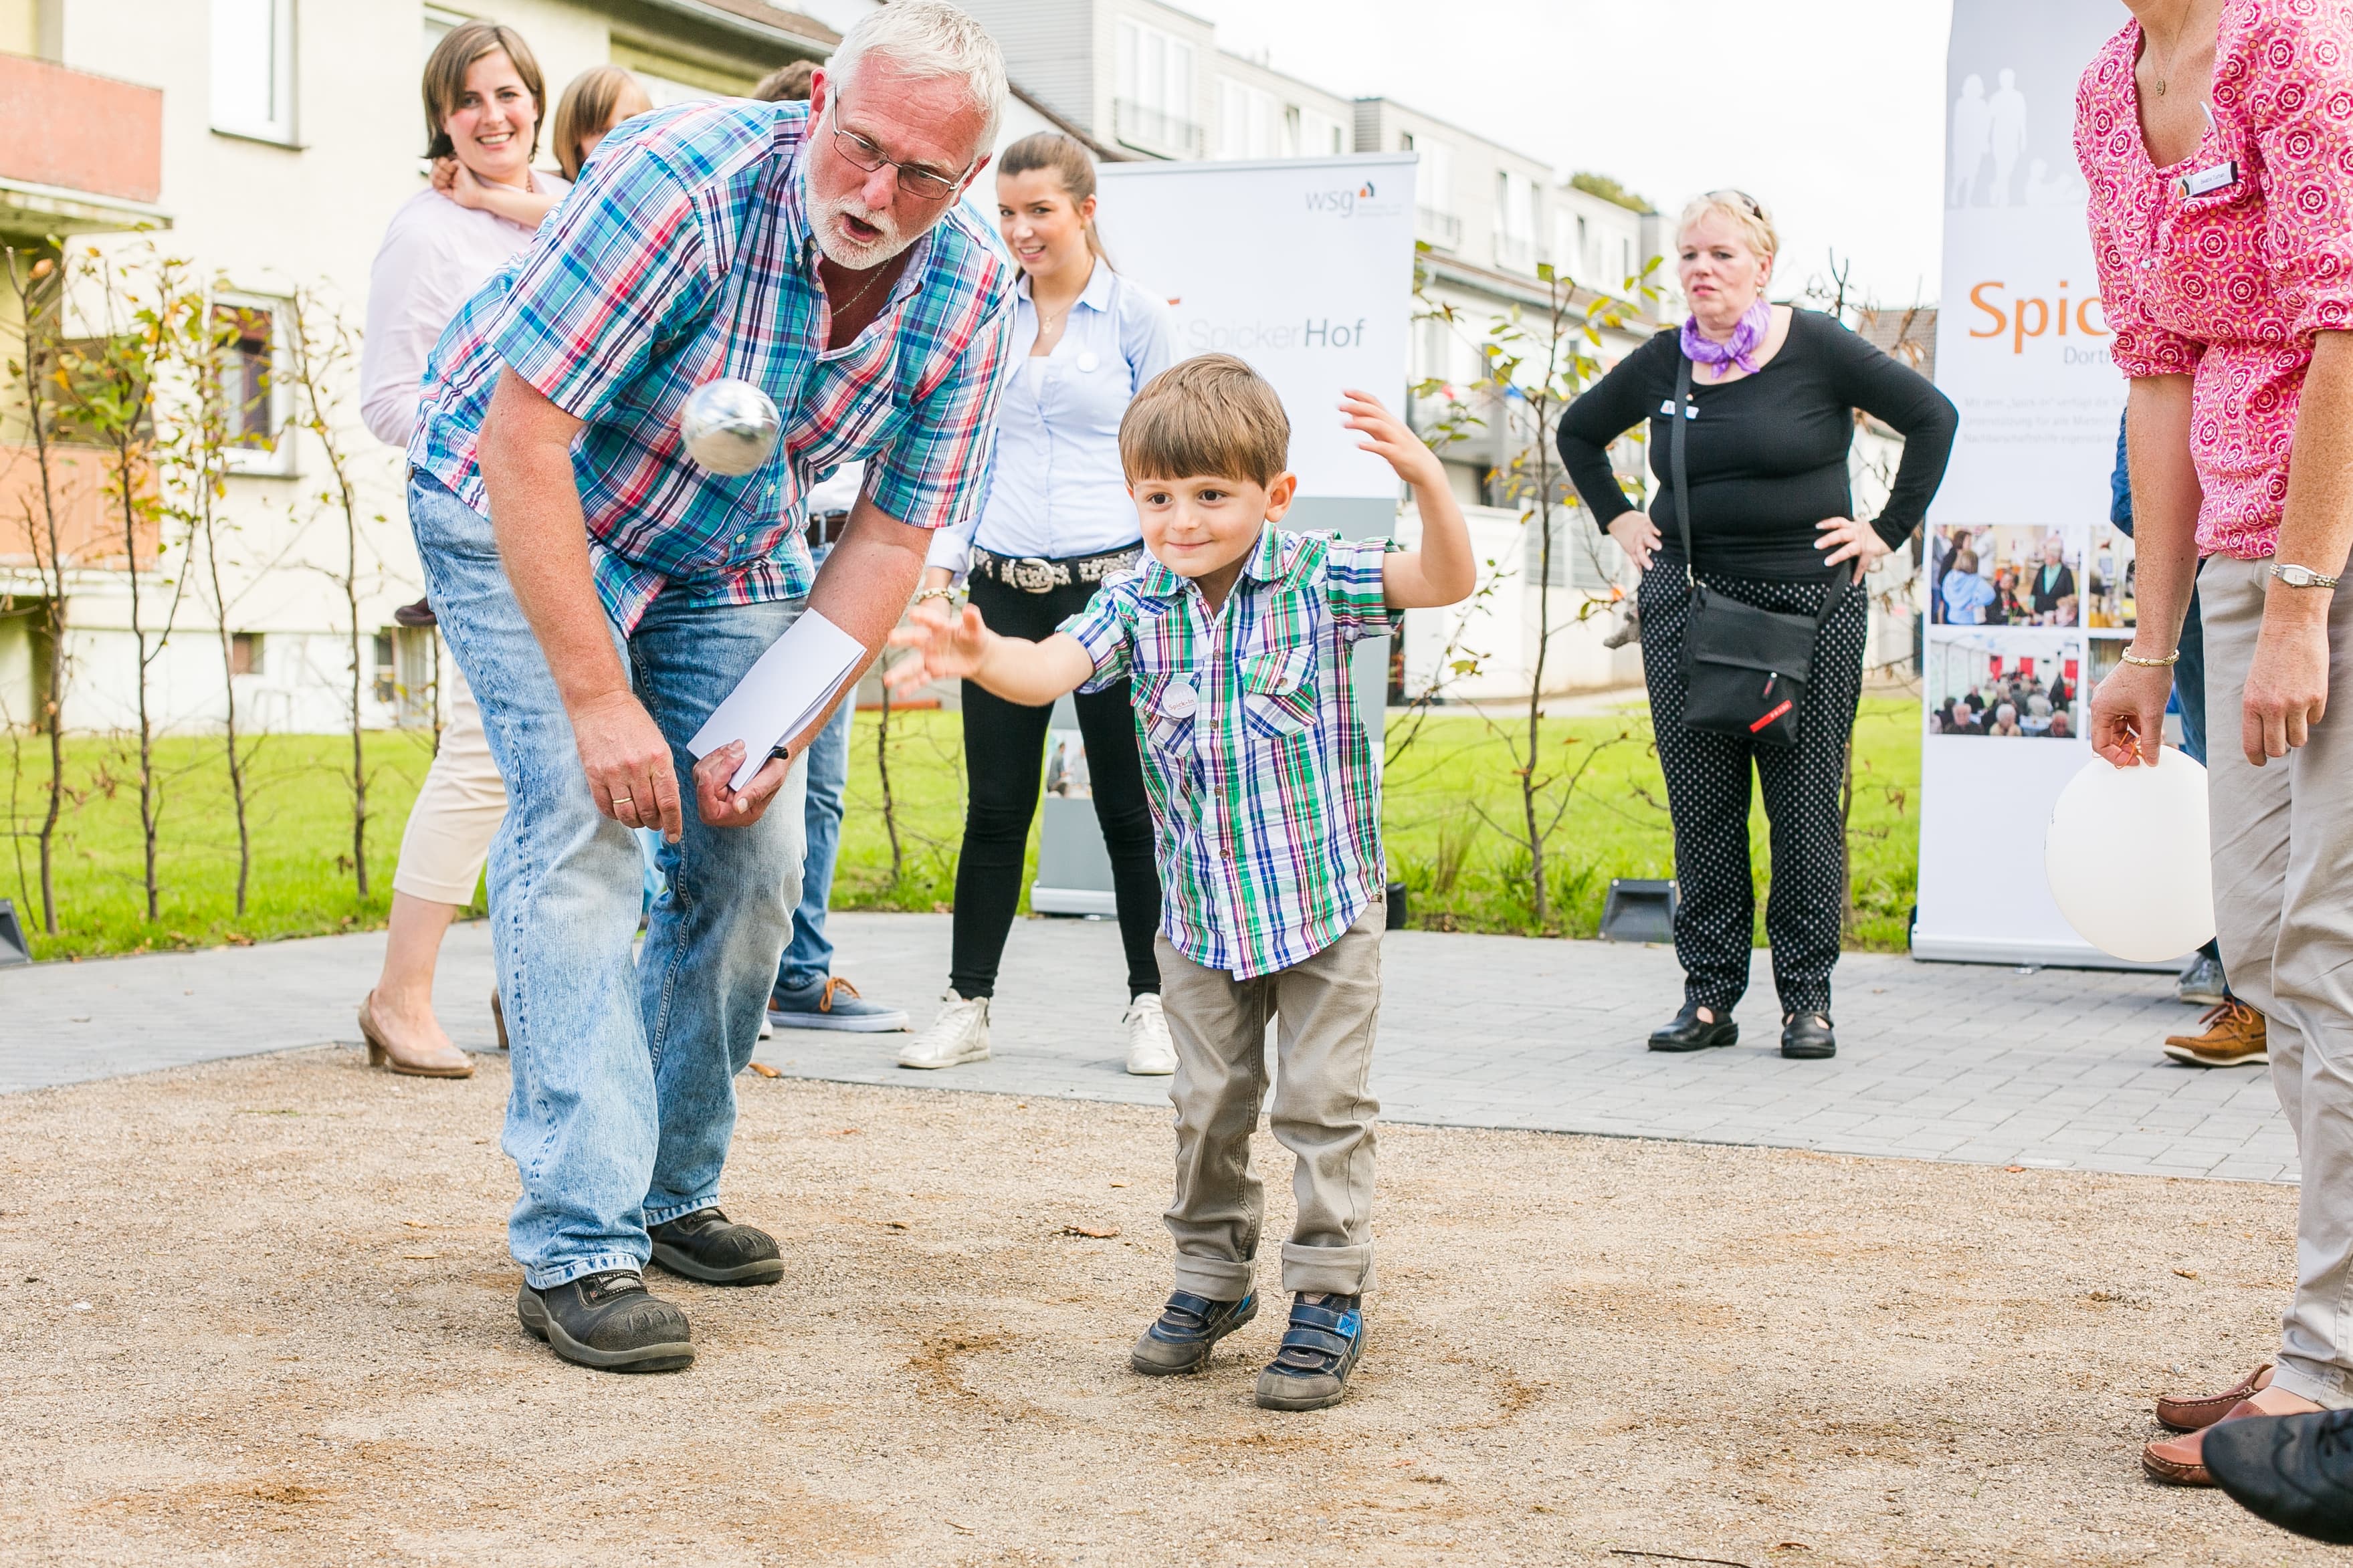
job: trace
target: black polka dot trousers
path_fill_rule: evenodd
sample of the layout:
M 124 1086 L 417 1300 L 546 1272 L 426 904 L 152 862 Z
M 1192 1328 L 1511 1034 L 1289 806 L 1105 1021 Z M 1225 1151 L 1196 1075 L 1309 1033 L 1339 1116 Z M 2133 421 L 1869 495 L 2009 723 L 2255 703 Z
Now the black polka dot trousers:
M 1687 729 L 1680 649 L 1691 596 L 1681 563 L 1661 560 L 1643 578 L 1637 595 L 1652 727 L 1669 796 L 1679 902 L 1674 926 L 1676 951 L 1686 975 L 1686 1000 L 1724 1016 L 1742 997 L 1749 979 L 1754 913 L 1749 832 L 1752 764 L 1770 826 L 1771 882 L 1765 916 L 1776 984 L 1783 1013 L 1829 1013 L 1831 973 L 1839 957 L 1846 865 L 1839 802 L 1858 698 L 1868 622 L 1868 595 L 1850 587 L 1822 627 L 1801 708 L 1800 744 L 1793 750 L 1762 746 L 1745 737 Z M 1702 571 L 1699 578 L 1711 593 L 1773 612 L 1820 615 L 1827 584 L 1736 578 Z

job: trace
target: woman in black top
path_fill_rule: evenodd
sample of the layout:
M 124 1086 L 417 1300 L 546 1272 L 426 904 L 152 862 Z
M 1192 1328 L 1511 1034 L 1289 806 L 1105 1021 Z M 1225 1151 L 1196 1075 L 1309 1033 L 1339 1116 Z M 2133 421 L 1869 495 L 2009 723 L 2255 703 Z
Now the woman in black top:
M 1637 600 L 1655 740 L 1668 786 L 1679 889 L 1675 948 L 1687 974 L 1684 1007 L 1649 1040 L 1651 1049 L 1679 1051 L 1736 1043 L 1732 1010 L 1748 985 L 1754 911 L 1747 830 L 1752 758 L 1770 822 L 1773 879 L 1765 918 L 1783 1016 L 1783 1055 L 1820 1058 L 1835 1054 L 1829 981 L 1840 951 L 1846 852 L 1838 804 L 1860 685 L 1869 602 L 1857 578 L 1822 622 L 1802 703 L 1799 745 L 1789 751 L 1757 746 L 1744 737 L 1685 728 L 1680 653 L 1693 570 L 1714 594 L 1776 612 L 1820 616 L 1834 579 L 1862 571 L 1911 536 L 1942 478 L 1958 419 L 1936 387 L 1827 316 L 1764 301 L 1778 243 L 1768 214 L 1752 197 L 1725 190 L 1694 201 L 1678 226 L 1679 278 L 1694 314 L 1682 333 L 1662 332 L 1628 356 L 1564 413 L 1556 437 L 1563 461 L 1587 507 L 1643 574 Z M 1847 458 L 1858 408 L 1903 434 L 1906 447 L 1886 505 L 1872 524 L 1853 521 Z M 1670 418 L 1680 361 L 1693 359 L 1693 414 L 1685 431 L 1693 555 L 1687 570 L 1669 476 Z M 1622 494 L 1607 456 L 1609 443 L 1645 419 L 1658 493 L 1653 519 Z

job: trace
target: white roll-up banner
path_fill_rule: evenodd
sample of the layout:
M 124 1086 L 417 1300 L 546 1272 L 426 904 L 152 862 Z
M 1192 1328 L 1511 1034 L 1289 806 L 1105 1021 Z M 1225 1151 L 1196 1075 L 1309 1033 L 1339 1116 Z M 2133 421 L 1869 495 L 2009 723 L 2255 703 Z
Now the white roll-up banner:
M 1398 409 L 1406 385 L 1414 252 L 1414 154 L 1401 153 L 1263 162 L 1109 163 L 1099 167 L 1099 230 L 1114 265 L 1171 303 L 1176 360 L 1220 351 L 1240 356 L 1268 379 L 1282 397 L 1292 423 L 1291 463 L 1303 497 L 1375 499 L 1394 504 L 1399 486 L 1387 462 L 1356 447 L 1359 437 L 1341 427 L 1337 404 L 1343 388 L 1369 390 Z
M 1937 325 L 1936 380 L 1960 410 L 1952 467 L 1928 516 L 1916 958 L 2002 963 L 2116 965 L 2073 931 L 2049 893 L 2044 869 L 2044 831 L 2059 792 L 2089 755 L 2084 731 L 2088 693 L 2133 636 L 2134 579 L 2130 542 L 2107 522 L 2125 384 L 2111 362 L 2073 137 L 2076 83 L 2094 53 L 2129 18 L 2112 0 L 1955 0 L 1947 67 L 1942 306 Z

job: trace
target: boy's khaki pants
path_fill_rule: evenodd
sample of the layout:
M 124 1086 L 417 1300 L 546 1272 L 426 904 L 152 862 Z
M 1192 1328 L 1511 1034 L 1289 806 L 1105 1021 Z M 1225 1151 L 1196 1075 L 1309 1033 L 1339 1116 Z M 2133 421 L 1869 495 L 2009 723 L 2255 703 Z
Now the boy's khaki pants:
M 2208 559 L 2200 577 L 2209 721 L 2208 758 L 2213 881 L 2221 954 L 2233 994 L 2265 1016 L 2272 1081 L 2297 1142 L 2301 1172 L 2295 1296 L 2284 1316 L 2274 1385 L 2333 1409 L 2353 1405 L 2353 589 L 2337 590 L 2329 615 L 2328 706 L 2306 745 L 2257 768 L 2242 755 L 2241 704 L 2260 631 L 2271 560 Z
M 1331 945 L 1291 968 L 1245 980 L 1194 963 L 1156 937 L 1163 1001 L 1178 1061 L 1172 1087 L 1177 1140 L 1175 1201 L 1164 1219 L 1176 1244 L 1176 1289 L 1215 1300 L 1238 1300 L 1251 1290 L 1264 1205 L 1262 1185 L 1250 1168 L 1249 1145 L 1267 1089 L 1265 1035 L 1269 1020 L 1279 1020 L 1271 1131 L 1295 1157 L 1296 1222 L 1282 1254 L 1284 1290 L 1359 1295 L 1372 1281 L 1371 1212 L 1377 1103 L 1367 1088 L 1380 992 L 1379 960 L 1386 906 L 1377 900 Z

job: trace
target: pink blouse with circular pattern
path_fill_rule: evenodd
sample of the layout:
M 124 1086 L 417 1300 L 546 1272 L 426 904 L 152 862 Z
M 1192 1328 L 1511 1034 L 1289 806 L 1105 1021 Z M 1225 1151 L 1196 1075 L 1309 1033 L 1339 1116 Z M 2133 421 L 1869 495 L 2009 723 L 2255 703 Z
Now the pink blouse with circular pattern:
M 2298 400 L 2316 331 L 2353 330 L 2353 4 L 2346 0 L 2228 0 L 2221 18 L 2209 128 L 2191 157 L 2164 168 L 2154 167 L 2141 132 L 2134 67 L 2142 41 L 2137 23 L 2128 24 L 2094 59 L 2079 83 L 2075 146 L 2090 190 L 2089 219 L 2115 362 L 2127 377 L 2192 374 L 2192 458 L 2204 491 L 2196 536 L 2201 552 L 2256 559 L 2273 554 L 2284 504 Z

